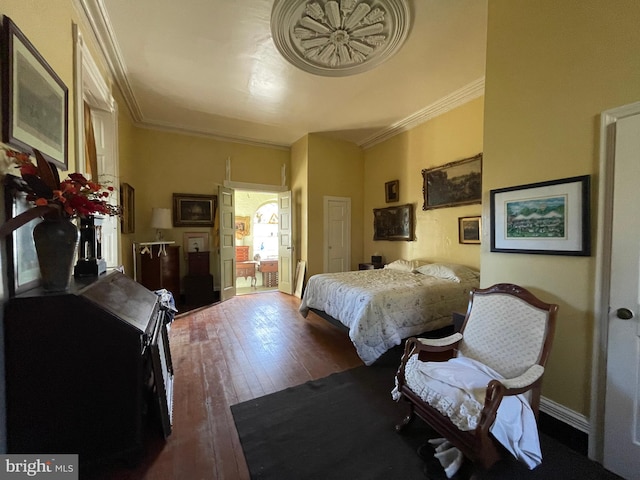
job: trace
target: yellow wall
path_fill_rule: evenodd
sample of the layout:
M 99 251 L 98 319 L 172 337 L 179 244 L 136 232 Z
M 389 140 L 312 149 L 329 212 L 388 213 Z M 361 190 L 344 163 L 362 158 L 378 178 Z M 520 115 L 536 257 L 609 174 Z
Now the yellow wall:
M 221 141 L 203 137 L 186 135 L 134 127 L 132 134 L 133 161 L 129 183 L 134 187 L 136 224 L 133 240 L 141 242 L 155 239 L 155 230 L 149 225 L 152 207 L 173 208 L 173 193 L 217 195 L 217 186 L 225 181 L 227 157 L 231 159 L 231 181 L 280 186 L 282 165 L 289 171 L 289 151 L 284 149 L 268 148 Z M 211 242 L 214 232 L 212 228 L 179 227 L 164 232 L 165 239 L 182 246 L 184 232 L 209 232 Z M 212 274 L 217 272 L 215 259 L 212 255 L 211 262 Z M 185 261 L 181 261 L 181 276 L 186 274 Z
M 294 226 L 293 228 L 296 233 L 294 240 L 294 259 L 307 261 L 309 256 L 308 233 L 308 137 L 306 135 L 293 144 L 291 148 L 291 175 L 290 186 L 292 194 L 292 201 L 294 208 Z
M 480 260 L 480 245 L 460 244 L 458 240 L 458 217 L 477 216 L 481 214 L 480 204 L 423 211 L 423 169 L 428 169 L 473 156 L 481 152 L 483 148 L 483 97 L 476 99 L 370 148 L 365 151 L 364 256 L 366 261 L 373 253 L 380 253 L 387 263 L 397 259 L 424 259 L 432 261 L 448 261 L 479 268 Z M 416 225 L 415 232 L 416 240 L 412 242 L 398 241 L 373 241 L 373 209 L 409 203 L 414 205 Z M 399 203 L 385 204 L 385 182 L 399 180 Z
M 484 192 L 483 219 L 486 226 L 489 218 L 489 191 L 493 189 L 587 174 L 592 175 L 592 206 L 596 206 L 599 151 L 599 112 L 640 99 L 640 3 L 635 0 L 620 0 L 613 2 L 594 0 L 575 2 L 551 0 L 489 0 L 488 47 L 486 68 L 484 162 L 483 188 Z M 584 415 L 589 414 L 595 260 L 593 256 L 586 258 L 579 257 L 490 253 L 488 229 L 485 229 L 481 254 L 482 284 L 486 286 L 499 282 L 514 282 L 529 288 L 545 300 L 559 303 L 560 307 L 556 337 L 546 374 L 543 395 Z M 598 213 L 594 207 L 591 219 L 595 228 Z
M 307 271 L 309 276 L 323 271 L 324 255 L 323 251 L 324 241 L 324 196 L 345 197 L 351 198 L 351 268 L 356 270 L 358 262 L 362 261 L 362 226 L 364 156 L 361 149 L 352 143 L 333 139 L 319 134 L 309 134 L 308 139 L 308 219 L 308 246 Z
M 69 103 L 68 170 L 72 172 L 76 171 L 75 143 L 75 130 L 73 113 L 75 109 L 74 84 L 74 46 L 72 23 L 78 23 L 78 17 L 71 1 L 67 0 L 52 0 L 44 2 L 38 2 L 19 0 L 3 0 L 0 6 L 0 15 L 7 15 L 25 35 L 60 78 L 69 90 Z

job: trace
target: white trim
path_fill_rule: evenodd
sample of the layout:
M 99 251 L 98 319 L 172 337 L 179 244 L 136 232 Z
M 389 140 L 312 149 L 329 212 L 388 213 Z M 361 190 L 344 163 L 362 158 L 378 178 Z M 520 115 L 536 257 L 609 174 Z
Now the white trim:
M 103 0 L 75 0 L 80 2 L 81 7 L 89 23 L 110 70 L 126 102 L 134 122 L 139 122 L 143 120 L 143 116 L 138 104 L 127 76 L 128 70 L 125 63 L 104 4 Z
M 609 302 L 611 267 L 611 233 L 613 214 L 613 198 L 615 134 L 615 123 L 620 119 L 640 113 L 640 101 L 602 112 L 600 124 L 600 149 L 598 197 L 598 212 L 596 266 L 594 289 L 596 293 L 594 300 L 594 321 L 591 386 L 591 409 L 590 413 L 591 423 L 589 439 L 589 458 L 602 463 L 603 457 L 605 397 L 606 385 L 606 364 L 607 358 Z
M 485 78 L 482 77 L 455 91 L 432 104 L 406 118 L 389 126 L 358 144 L 360 146 L 365 149 L 371 147 L 400 133 L 413 128 L 427 121 L 443 114 L 483 95 L 485 86 Z
M 284 192 L 288 190 L 287 186 L 264 184 L 260 184 L 250 183 L 231 181 L 225 180 L 223 183 L 224 187 L 231 188 L 235 190 L 246 190 L 266 192 Z
M 137 127 L 205 137 L 223 141 L 266 147 L 284 149 L 289 149 L 291 145 L 278 142 L 272 142 L 210 131 L 199 131 L 155 121 L 151 122 L 145 119 L 128 78 L 128 70 L 125 63 L 104 4 L 104 0 L 73 0 L 79 6 L 85 17 L 101 50 L 110 71 L 127 105 L 134 124 Z M 483 95 L 486 78 L 482 77 L 457 90 L 419 111 L 383 129 L 357 145 L 365 149 L 412 128 Z
M 574 411 L 554 401 L 542 396 L 540 403 L 540 411 L 580 431 L 588 434 L 590 430 L 590 425 L 589 420 L 585 416 Z

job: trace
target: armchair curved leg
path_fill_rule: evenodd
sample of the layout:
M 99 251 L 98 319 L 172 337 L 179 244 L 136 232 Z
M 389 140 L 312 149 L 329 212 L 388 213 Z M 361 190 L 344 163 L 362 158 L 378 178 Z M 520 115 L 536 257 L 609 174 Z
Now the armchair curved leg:
M 406 416 L 402 418 L 402 419 L 399 423 L 395 425 L 395 430 L 398 434 L 399 433 L 413 421 L 415 414 L 414 416 L 414 411 L 413 406 L 410 406 L 409 411 Z

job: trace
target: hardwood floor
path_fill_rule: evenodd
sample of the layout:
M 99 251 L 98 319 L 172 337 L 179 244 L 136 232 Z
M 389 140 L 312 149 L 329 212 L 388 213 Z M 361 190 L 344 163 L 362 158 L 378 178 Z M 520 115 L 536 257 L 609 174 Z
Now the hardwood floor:
M 297 310 L 301 299 L 277 292 L 238 296 L 219 304 L 176 318 L 171 327 L 170 339 L 174 372 L 174 424 L 172 433 L 165 442 L 157 435 L 151 436 L 147 453 L 137 466 L 130 469 L 113 466 L 110 470 L 92 474 L 91 478 L 103 480 L 163 479 L 208 480 L 214 479 L 239 480 L 250 479 L 230 409 L 231 405 L 249 400 L 337 372 L 362 365 L 347 334 L 312 313 L 305 320 Z

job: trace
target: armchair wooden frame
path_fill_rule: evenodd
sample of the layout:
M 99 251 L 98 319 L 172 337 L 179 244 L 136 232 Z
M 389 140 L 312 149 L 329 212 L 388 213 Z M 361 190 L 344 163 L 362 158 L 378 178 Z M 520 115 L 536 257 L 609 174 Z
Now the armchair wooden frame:
M 549 355 L 553 339 L 558 306 L 543 302 L 526 289 L 513 284 L 497 284 L 485 289 L 474 289 L 471 293 L 465 320 L 459 333 L 438 340 L 411 338 L 407 340 L 397 376 L 398 391 L 402 399 L 409 403 L 409 413 L 395 428 L 399 432 L 411 422 L 416 414 L 437 432 L 448 440 L 476 465 L 488 470 L 502 457 L 503 447 L 491 436 L 490 429 L 496 418 L 496 414 L 503 397 L 511 395 L 527 394 L 537 422 L 541 388 L 545 364 Z M 461 431 L 444 415 L 424 401 L 407 386 L 405 376 L 405 369 L 407 362 L 412 355 L 419 355 L 419 359 L 425 361 L 442 361 L 456 356 L 464 341 L 465 328 L 473 314 L 474 300 L 480 296 L 495 294 L 507 295 L 519 298 L 535 308 L 546 312 L 546 326 L 537 362 L 527 368 L 525 372 L 515 377 L 504 380 L 491 380 L 487 386 L 485 401 L 476 429 L 471 431 Z

